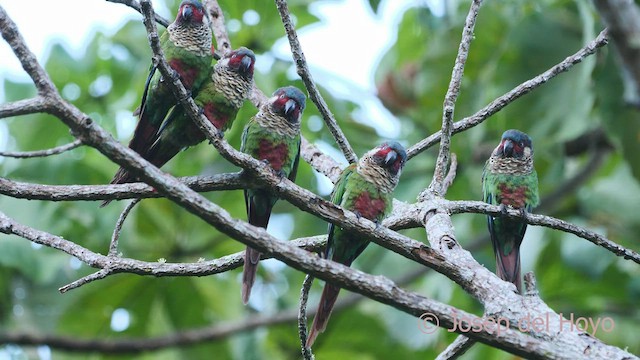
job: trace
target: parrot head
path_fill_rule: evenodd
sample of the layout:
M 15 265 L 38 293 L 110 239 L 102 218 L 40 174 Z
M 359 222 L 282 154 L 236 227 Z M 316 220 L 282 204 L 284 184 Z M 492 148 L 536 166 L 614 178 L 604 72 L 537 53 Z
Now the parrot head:
M 207 15 L 203 6 L 199 1 L 195 0 L 183 0 L 180 5 L 176 18 L 175 22 L 181 24 L 188 24 L 199 25 L 203 23 Z
M 496 148 L 492 155 L 501 158 L 511 158 L 522 159 L 531 157 L 533 153 L 533 147 L 531 139 L 528 135 L 518 130 L 510 129 L 503 133 L 500 144 Z
M 407 159 L 407 155 L 403 146 L 399 143 L 395 141 L 388 141 L 380 145 L 373 150 L 372 149 L 371 156 L 372 160 L 378 165 L 389 172 L 393 177 L 398 176 Z
M 288 86 L 277 89 L 269 100 L 273 112 L 287 119 L 288 122 L 293 123 L 298 123 L 305 106 L 306 96 L 297 88 L 292 86 Z
M 241 47 L 237 49 L 227 53 L 220 61 L 224 63 L 225 61 L 227 67 L 233 71 L 239 73 L 247 79 L 251 79 L 253 77 L 255 60 L 255 54 L 249 48 Z

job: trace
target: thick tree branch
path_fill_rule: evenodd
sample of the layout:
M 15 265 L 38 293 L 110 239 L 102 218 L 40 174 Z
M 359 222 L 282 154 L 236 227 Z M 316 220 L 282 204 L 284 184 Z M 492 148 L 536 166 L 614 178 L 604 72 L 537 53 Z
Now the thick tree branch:
M 535 89 L 561 73 L 567 71 L 576 64 L 580 63 L 587 57 L 595 53 L 600 47 L 605 46 L 608 42 L 607 31 L 603 30 L 595 39 L 577 52 L 538 76 L 524 82 L 503 95 L 499 97 L 473 115 L 456 122 L 453 125 L 452 134 L 456 134 L 478 125 L 488 118 L 502 109 L 517 99 Z M 407 153 L 409 159 L 427 149 L 437 143 L 441 136 L 442 132 L 438 131 L 407 149 Z
M 482 2 L 482 0 L 473 0 L 468 14 L 465 23 L 456 59 L 453 68 L 450 83 L 444 100 L 443 109 L 442 124 L 440 140 L 440 146 L 433 177 L 428 190 L 435 195 L 443 197 L 446 191 L 444 183 L 450 156 L 450 145 L 452 133 L 452 126 L 456 100 L 460 92 L 460 88 L 465 66 L 469 51 L 470 44 L 473 38 L 473 33 L 477 16 Z
M 320 93 L 312 77 L 310 72 L 293 24 L 286 0 L 275 0 L 276 5 L 283 23 L 289 42 L 294 61 L 299 75 L 302 79 L 308 91 L 310 99 L 314 102 L 327 126 L 345 157 L 349 163 L 353 163 L 357 162 L 357 157 L 344 134 Z

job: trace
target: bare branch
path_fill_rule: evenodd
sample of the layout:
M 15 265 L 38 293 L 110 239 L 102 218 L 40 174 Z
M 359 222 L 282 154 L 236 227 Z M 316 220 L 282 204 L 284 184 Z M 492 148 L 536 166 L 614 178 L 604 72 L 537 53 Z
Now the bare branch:
M 287 4 L 286 0 L 275 0 L 276 5 L 283 23 L 289 42 L 298 73 L 302 79 L 308 91 L 310 99 L 314 102 L 327 126 L 345 157 L 351 163 L 357 162 L 357 157 L 344 134 L 320 93 L 314 81 L 308 68 L 307 63 L 294 27 Z
M 15 24 L 8 16 L 3 7 L 0 7 L 0 30 L 2 36 L 9 45 L 20 62 L 22 67 L 32 79 L 40 96 L 44 97 L 45 103 L 41 105 L 46 108 L 48 104 L 48 100 L 47 96 L 57 95 L 55 86 L 49 76 L 39 64 L 32 52 L 28 49 L 22 36 L 18 30 Z
M 120 215 L 116 223 L 112 236 L 108 253 L 108 256 L 118 256 L 118 243 L 121 232 L 122 227 L 126 219 L 130 212 L 142 199 L 135 199 L 127 205 Z
M 109 2 L 123 4 L 128 6 L 140 13 L 142 13 L 142 11 L 139 2 L 135 0 L 105 0 Z M 164 18 L 157 14 L 155 14 L 155 21 L 165 27 L 167 27 L 170 23 L 170 21 Z
M 44 150 L 24 152 L 0 152 L 0 156 L 18 158 L 24 158 L 45 157 L 54 155 L 62 153 L 79 147 L 83 143 L 79 140 L 74 140 L 73 142 L 66 144 L 53 148 Z
M 113 274 L 113 269 L 109 268 L 105 268 L 96 272 L 81 278 L 68 284 L 61 287 L 57 290 L 61 293 L 65 293 L 71 290 L 75 289 L 92 282 L 103 279 L 112 274 Z
M 457 359 L 468 351 L 476 342 L 472 340 L 464 335 L 459 335 L 444 351 L 437 356 L 435 360 L 450 360 Z
M 526 214 L 526 218 L 523 219 L 519 211 L 514 209 L 509 209 L 506 214 L 503 214 L 499 206 L 490 205 L 483 202 L 475 201 L 449 201 L 441 203 L 450 214 L 468 213 L 478 213 L 496 216 L 506 216 L 510 218 L 515 219 L 525 220 L 528 224 L 547 227 L 558 230 L 570 233 L 587 240 L 598 246 L 602 247 L 616 255 L 640 264 L 640 254 L 632 250 L 626 248 L 612 241 L 601 235 L 559 219 L 547 216 L 535 214 Z
M 302 355 L 304 360 L 310 360 L 315 359 L 311 348 L 307 347 L 306 344 L 308 334 L 307 329 L 307 318 L 306 313 L 308 297 L 310 289 L 313 283 L 314 277 L 310 275 L 306 275 L 302 285 L 300 298 L 300 302 L 298 316 L 298 322 L 299 336 L 301 343 L 301 349 Z
M 11 103 L 0 104 L 0 118 L 4 118 L 14 116 L 24 115 L 42 112 L 46 111 L 47 103 L 44 97 L 40 96 L 35 97 L 30 99 L 19 100 Z
M 453 68 L 450 83 L 444 101 L 441 133 L 440 140 L 440 146 L 433 177 L 429 187 L 429 191 L 438 196 L 443 196 L 446 192 L 444 185 L 445 178 L 450 155 L 450 145 L 452 133 L 452 126 L 455 107 L 455 103 L 458 97 L 465 66 L 469 51 L 470 44 L 473 38 L 473 31 L 482 0 L 473 0 L 468 14 L 465 23 L 456 59 Z
M 332 158 L 321 151 L 314 145 L 308 142 L 307 138 L 302 137 L 301 144 L 301 157 L 315 169 L 325 175 L 334 183 L 337 181 L 342 171 L 343 167 Z
M 19 182 L 0 177 L 0 194 L 22 199 L 56 201 L 75 201 L 82 200 L 87 201 L 111 199 L 116 200 L 136 198 L 156 198 L 164 196 L 145 183 L 135 183 L 104 185 L 47 185 Z M 234 190 L 255 186 L 255 182 L 239 173 L 229 173 L 210 176 L 195 176 L 178 178 L 182 182 L 195 191 L 200 192 Z
M 596 52 L 596 50 L 608 43 L 607 31 L 603 30 L 595 39 L 577 52 L 538 76 L 524 82 L 505 94 L 496 99 L 482 109 L 471 116 L 458 121 L 453 124 L 452 134 L 456 134 L 473 127 L 479 124 L 517 99 L 542 85 L 559 74 L 567 71 L 573 66 Z M 439 131 L 422 140 L 411 147 L 407 150 L 408 158 L 411 158 L 432 146 L 440 139 L 442 132 Z
M 216 40 L 216 46 L 217 50 L 224 54 L 232 50 L 230 40 L 225 27 L 225 20 L 223 12 L 218 3 L 217 0 L 204 0 L 203 2 L 209 14 L 212 21 L 212 29 L 214 36 Z

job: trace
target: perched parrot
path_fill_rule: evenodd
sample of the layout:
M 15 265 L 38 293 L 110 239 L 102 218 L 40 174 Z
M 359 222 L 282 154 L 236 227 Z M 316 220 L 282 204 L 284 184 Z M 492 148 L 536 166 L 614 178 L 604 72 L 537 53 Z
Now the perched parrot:
M 211 123 L 221 132 L 230 128 L 239 110 L 248 96 L 252 88 L 255 57 L 253 52 L 246 48 L 242 47 L 224 55 L 213 68 L 208 79 L 201 88 L 194 100 Z M 204 140 L 205 136 L 184 110 L 181 105 L 173 108 L 158 131 L 155 142 L 147 149 L 138 152 L 141 156 L 159 168 L 185 148 L 196 145 Z M 132 176 L 121 167 L 111 183 L 122 183 L 134 181 L 136 177 Z
M 160 44 L 169 65 L 176 71 L 185 87 L 195 95 L 210 75 L 213 58 L 212 51 L 212 36 L 209 19 L 202 4 L 196 0 L 183 0 L 180 5 L 175 21 L 169 25 L 160 38 Z M 133 113 L 139 116 L 139 120 L 129 147 L 140 154 L 145 154 L 158 138 L 158 134 L 168 112 L 177 102 L 169 87 L 156 67 L 152 67 L 145 86 L 140 107 Z M 131 181 L 124 170 L 120 169 L 111 183 L 115 184 Z
M 500 142 L 485 165 L 482 178 L 484 199 L 487 203 L 500 206 L 504 209 L 510 207 L 525 212 L 530 212 L 539 203 L 537 174 L 533 164 L 533 146 L 530 137 L 521 131 L 511 129 L 504 132 Z M 519 249 L 526 231 L 527 224 L 521 221 L 499 217 L 488 216 L 488 227 L 496 259 L 496 273 L 501 279 L 514 283 L 519 293 L 521 289 L 520 276 L 521 270 Z
M 300 134 L 300 119 L 304 109 L 306 98 L 304 94 L 294 86 L 288 86 L 276 90 L 268 101 L 249 122 L 244 129 L 241 145 L 241 151 L 250 155 L 259 160 L 267 161 L 273 169 L 281 175 L 295 181 L 298 165 L 301 139 Z M 267 228 L 272 208 L 279 198 L 269 191 L 261 189 L 248 189 L 244 192 L 248 221 L 251 225 Z M 250 296 L 261 254 L 257 250 L 247 247 L 245 255 L 242 284 L 242 301 L 246 306 Z
M 334 188 L 331 198 L 332 202 L 355 213 L 360 216 L 380 224 L 392 208 L 393 192 L 399 180 L 402 168 L 407 160 L 407 155 L 403 146 L 393 140 L 382 144 L 365 154 L 358 163 L 349 165 L 342 173 Z M 328 233 L 328 240 L 324 258 L 341 263 L 348 266 L 362 253 L 369 243 L 366 239 L 362 239 L 347 232 L 340 228 L 330 223 Z M 307 347 L 311 347 L 319 333 L 324 331 L 341 288 L 330 283 L 326 283 L 322 293 L 317 312 L 312 325 L 307 342 Z

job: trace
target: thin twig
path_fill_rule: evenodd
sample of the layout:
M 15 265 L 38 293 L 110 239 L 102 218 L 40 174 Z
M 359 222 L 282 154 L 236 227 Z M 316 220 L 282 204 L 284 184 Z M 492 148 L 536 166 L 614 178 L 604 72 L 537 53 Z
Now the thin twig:
M 313 360 L 314 356 L 312 352 L 312 349 L 306 346 L 307 338 L 308 334 L 307 329 L 307 318 L 306 313 L 308 297 L 310 289 L 313 283 L 314 277 L 310 275 L 306 275 L 302 285 L 300 297 L 300 302 L 298 314 L 298 325 L 299 335 L 301 343 L 301 349 L 302 355 L 305 360 Z
M 54 155 L 62 153 L 79 147 L 83 143 L 79 140 L 74 140 L 73 142 L 56 147 L 50 149 L 34 151 L 24 152 L 0 152 L 0 156 L 16 158 L 26 158 L 45 157 Z
M 464 69 L 468 56 L 470 44 L 473 38 L 473 31 L 482 0 L 473 0 L 468 14 L 465 23 L 456 59 L 453 68 L 450 83 L 444 101 L 443 107 L 442 126 L 440 140 L 440 146 L 433 177 L 429 189 L 434 195 L 443 197 L 446 192 L 444 185 L 444 180 L 446 175 L 449 162 L 453 119 L 456 101 L 460 92 L 461 81 L 464 73 Z
M 128 6 L 132 8 L 138 12 L 142 14 L 142 12 L 139 1 L 134 0 L 105 0 L 109 2 L 123 4 Z M 170 21 L 157 14 L 155 14 L 155 18 L 156 22 L 157 22 L 163 26 L 166 27 L 170 24 Z
M 473 115 L 456 122 L 453 125 L 452 134 L 456 134 L 473 127 L 479 124 L 517 99 L 542 85 L 559 74 L 567 71 L 575 65 L 581 62 L 587 57 L 595 53 L 600 47 L 605 46 L 608 42 L 607 31 L 605 29 L 592 41 L 575 53 L 543 73 L 533 78 L 522 83 L 503 95 L 499 97 Z M 407 154 L 409 159 L 424 151 L 435 144 L 440 139 L 442 132 L 438 131 L 407 149 Z
M 286 0 L 275 0 L 276 5 L 283 23 L 289 42 L 297 71 L 306 87 L 310 98 L 316 106 L 339 147 L 349 163 L 353 163 L 357 162 L 357 156 L 348 141 L 320 93 L 310 72 L 293 24 Z
M 125 220 L 130 212 L 142 199 L 135 199 L 127 205 L 120 215 L 116 223 L 112 236 L 108 253 L 108 256 L 112 257 L 114 256 L 118 256 L 118 243 L 121 232 L 121 230 Z
M 451 153 L 450 158 L 450 163 L 449 167 L 448 172 L 443 182 L 443 192 L 442 196 L 444 197 L 446 194 L 449 188 L 453 183 L 457 174 L 457 165 L 458 167 L 457 157 L 455 153 Z
M 459 335 L 444 351 L 437 356 L 435 360 L 450 360 L 457 359 L 469 350 L 476 342 L 464 335 Z
M 112 274 L 113 274 L 113 268 L 106 267 L 96 272 L 81 278 L 68 284 L 61 287 L 57 290 L 61 293 L 65 293 L 69 291 L 80 287 L 94 281 L 103 279 Z

